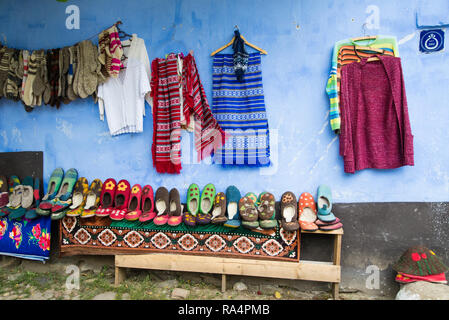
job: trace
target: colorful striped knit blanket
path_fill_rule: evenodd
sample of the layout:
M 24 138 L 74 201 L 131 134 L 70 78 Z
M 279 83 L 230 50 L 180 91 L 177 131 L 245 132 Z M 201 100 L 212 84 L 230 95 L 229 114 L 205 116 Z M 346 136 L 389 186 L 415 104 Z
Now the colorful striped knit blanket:
M 183 58 L 183 65 L 182 76 L 178 75 L 177 55 L 172 53 L 165 59 L 156 58 L 152 63 L 152 74 L 151 85 L 154 109 L 153 116 L 153 141 L 152 150 L 154 166 L 159 173 L 174 173 L 179 174 L 182 168 L 181 163 L 181 111 L 189 126 L 191 114 L 194 119 L 195 144 L 199 161 L 210 155 L 213 151 L 222 146 L 225 140 L 225 136 L 213 115 L 207 100 L 205 92 L 200 80 L 194 57 L 190 54 Z M 182 98 L 180 94 L 180 88 L 182 84 Z
M 243 76 L 243 81 L 239 82 L 234 73 L 233 54 L 218 54 L 214 56 L 213 67 L 213 112 L 218 122 L 225 132 L 227 137 L 225 145 L 214 153 L 212 162 L 224 165 L 240 165 L 261 167 L 270 165 L 269 128 L 266 113 L 262 80 L 261 59 L 260 52 L 249 54 L 247 70 Z

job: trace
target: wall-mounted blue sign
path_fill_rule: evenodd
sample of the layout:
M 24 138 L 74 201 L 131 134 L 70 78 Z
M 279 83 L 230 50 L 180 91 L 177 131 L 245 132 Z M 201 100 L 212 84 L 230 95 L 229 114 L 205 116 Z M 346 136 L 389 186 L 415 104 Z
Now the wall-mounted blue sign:
M 443 30 L 441 29 L 435 29 L 431 30 L 424 30 L 420 32 L 420 52 L 425 53 L 430 53 L 442 51 L 444 48 L 444 42 L 445 34 Z

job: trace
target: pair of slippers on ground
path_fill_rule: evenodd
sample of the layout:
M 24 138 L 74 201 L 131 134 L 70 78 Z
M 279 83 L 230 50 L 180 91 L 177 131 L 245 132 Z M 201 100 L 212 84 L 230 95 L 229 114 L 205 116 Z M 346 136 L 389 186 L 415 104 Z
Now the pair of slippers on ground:
M 160 187 L 156 190 L 155 199 L 155 204 L 156 212 L 153 221 L 154 224 L 160 226 L 167 224 L 171 226 L 177 226 L 181 223 L 183 219 L 182 214 L 182 207 L 180 201 L 180 196 L 179 192 L 176 188 L 172 188 L 170 192 L 164 187 Z
M 142 188 L 140 184 L 136 184 L 131 188 L 130 184 L 127 180 L 123 179 L 117 183 L 114 179 L 110 178 L 104 182 L 102 191 L 100 197 L 100 205 L 94 214 L 98 217 L 109 217 L 113 220 L 118 221 L 126 220 L 130 221 L 134 221 L 138 220 L 142 222 L 151 221 L 156 215 L 153 209 L 153 190 L 151 186 L 146 185 Z
M 39 192 L 40 184 L 39 178 L 34 179 L 30 176 L 25 177 L 22 184 L 17 176 L 11 176 L 8 183 L 5 176 L 0 176 L 0 189 L 2 194 L 6 193 L 8 196 L 8 201 L 0 211 L 0 217 L 8 216 L 11 219 L 19 219 L 24 218 L 30 220 L 36 219 L 38 216 L 36 212 L 36 207 L 39 203 L 40 196 Z M 8 187 L 9 185 L 10 194 L 8 194 Z M 6 197 L 2 199 L 5 201 Z
M 103 184 L 101 180 L 97 179 L 93 180 L 89 187 L 88 180 L 84 177 L 80 177 L 77 181 L 74 187 L 71 203 L 65 215 L 74 217 L 81 216 L 81 218 L 86 218 L 94 216 L 98 207 L 100 200 L 100 195 L 103 188 Z
M 241 217 L 242 222 L 241 223 L 245 228 L 252 229 L 262 228 L 263 229 L 271 229 L 276 228 L 278 224 L 276 219 L 275 208 L 275 198 L 273 194 L 267 192 L 263 192 L 258 197 L 253 193 L 247 193 L 244 197 L 239 200 L 239 213 Z
M 330 231 L 340 229 L 342 225 L 339 219 L 331 212 L 332 206 L 332 196 L 331 189 L 325 185 L 321 185 L 318 189 L 318 211 L 313 197 L 310 193 L 304 192 L 301 196 L 298 203 L 295 196 L 292 192 L 286 192 L 282 195 L 281 202 L 281 224 L 284 229 L 288 231 L 295 231 L 299 229 L 306 231 L 318 231 L 316 230 Z
M 48 184 L 47 191 L 38 207 L 36 211 L 39 215 L 44 216 L 51 215 L 51 220 L 58 220 L 64 217 L 69 210 L 72 203 L 72 196 L 73 190 L 78 178 L 78 173 L 76 169 L 72 168 L 68 170 L 65 174 L 62 168 L 57 168 L 52 173 Z

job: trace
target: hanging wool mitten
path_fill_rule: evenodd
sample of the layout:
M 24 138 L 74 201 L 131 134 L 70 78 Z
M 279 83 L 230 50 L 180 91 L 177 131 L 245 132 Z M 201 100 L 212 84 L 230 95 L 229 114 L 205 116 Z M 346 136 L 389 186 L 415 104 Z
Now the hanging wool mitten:
M 236 30 L 235 33 L 235 37 L 233 45 L 234 55 L 233 53 L 234 70 L 238 81 L 241 82 L 243 81 L 243 76 L 245 73 L 247 69 L 248 62 L 248 58 L 249 56 L 245 49 L 245 43 L 243 39 L 242 39 L 238 30 Z
M 7 98 L 12 100 L 19 101 L 19 88 L 21 80 L 17 75 L 17 70 L 19 67 L 19 57 L 20 51 L 15 49 L 14 50 L 11 56 L 9 67 L 8 76 L 6 81 L 4 93 Z
M 4 53 L 0 61 L 0 97 L 7 95 L 4 89 L 6 89 L 6 83 L 8 76 L 10 59 L 14 51 L 14 49 L 10 48 L 6 48 Z

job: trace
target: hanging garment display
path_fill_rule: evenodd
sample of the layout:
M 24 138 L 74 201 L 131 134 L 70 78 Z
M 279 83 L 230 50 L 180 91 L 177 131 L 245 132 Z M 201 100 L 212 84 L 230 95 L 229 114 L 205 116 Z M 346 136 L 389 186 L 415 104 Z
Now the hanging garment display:
M 218 164 L 227 165 L 268 166 L 270 162 L 269 130 L 264 99 L 261 64 L 261 54 L 258 52 L 249 54 L 247 70 L 242 76 L 242 82 L 238 81 L 234 68 L 233 54 L 215 54 L 213 64 L 213 112 L 219 124 L 225 132 L 227 139 L 223 147 L 218 149 L 213 156 L 213 162 Z
M 187 127 L 191 126 L 191 118 L 193 114 L 195 133 L 195 147 L 198 153 L 198 159 L 202 160 L 223 144 L 225 139 L 224 134 L 213 115 L 207 100 L 205 92 L 200 80 L 194 57 L 190 53 L 185 57 L 171 53 L 165 59 L 157 58 L 152 61 L 151 68 L 152 72 L 151 81 L 151 93 L 153 100 L 153 141 L 152 150 L 154 166 L 159 173 L 174 173 L 179 174 L 181 169 L 181 118 Z M 182 77 L 179 76 L 178 66 L 182 66 Z M 183 59 L 182 63 L 177 62 L 179 57 Z M 182 85 L 182 94 L 180 89 Z
M 125 55 L 127 58 L 124 63 L 124 69 L 120 71 L 117 77 L 111 77 L 105 82 L 98 86 L 98 91 L 100 118 L 103 121 L 105 112 L 110 133 L 113 136 L 125 133 L 137 133 L 143 131 L 143 117 L 145 114 L 145 97 L 150 91 L 149 61 L 145 45 L 143 40 L 134 35 L 130 43 L 129 47 L 126 47 Z
M 338 41 L 334 46 L 331 62 L 331 69 L 326 88 L 326 90 L 330 100 L 330 122 L 332 130 L 339 134 L 340 130 L 341 122 L 339 102 L 340 98 L 340 70 L 343 65 L 355 62 L 359 62 L 362 58 L 369 56 L 373 54 L 392 55 L 399 57 L 399 52 L 396 37 L 392 36 L 366 36 L 368 37 L 355 38 Z
M 340 138 L 341 154 L 344 158 L 344 172 L 351 173 L 368 168 L 385 169 L 391 169 L 403 166 L 414 166 L 413 136 L 411 130 L 409 119 L 406 95 L 400 58 L 378 55 L 377 58 L 365 58 L 358 62 L 343 66 L 341 73 L 341 99 L 340 103 L 342 119 L 341 134 Z

